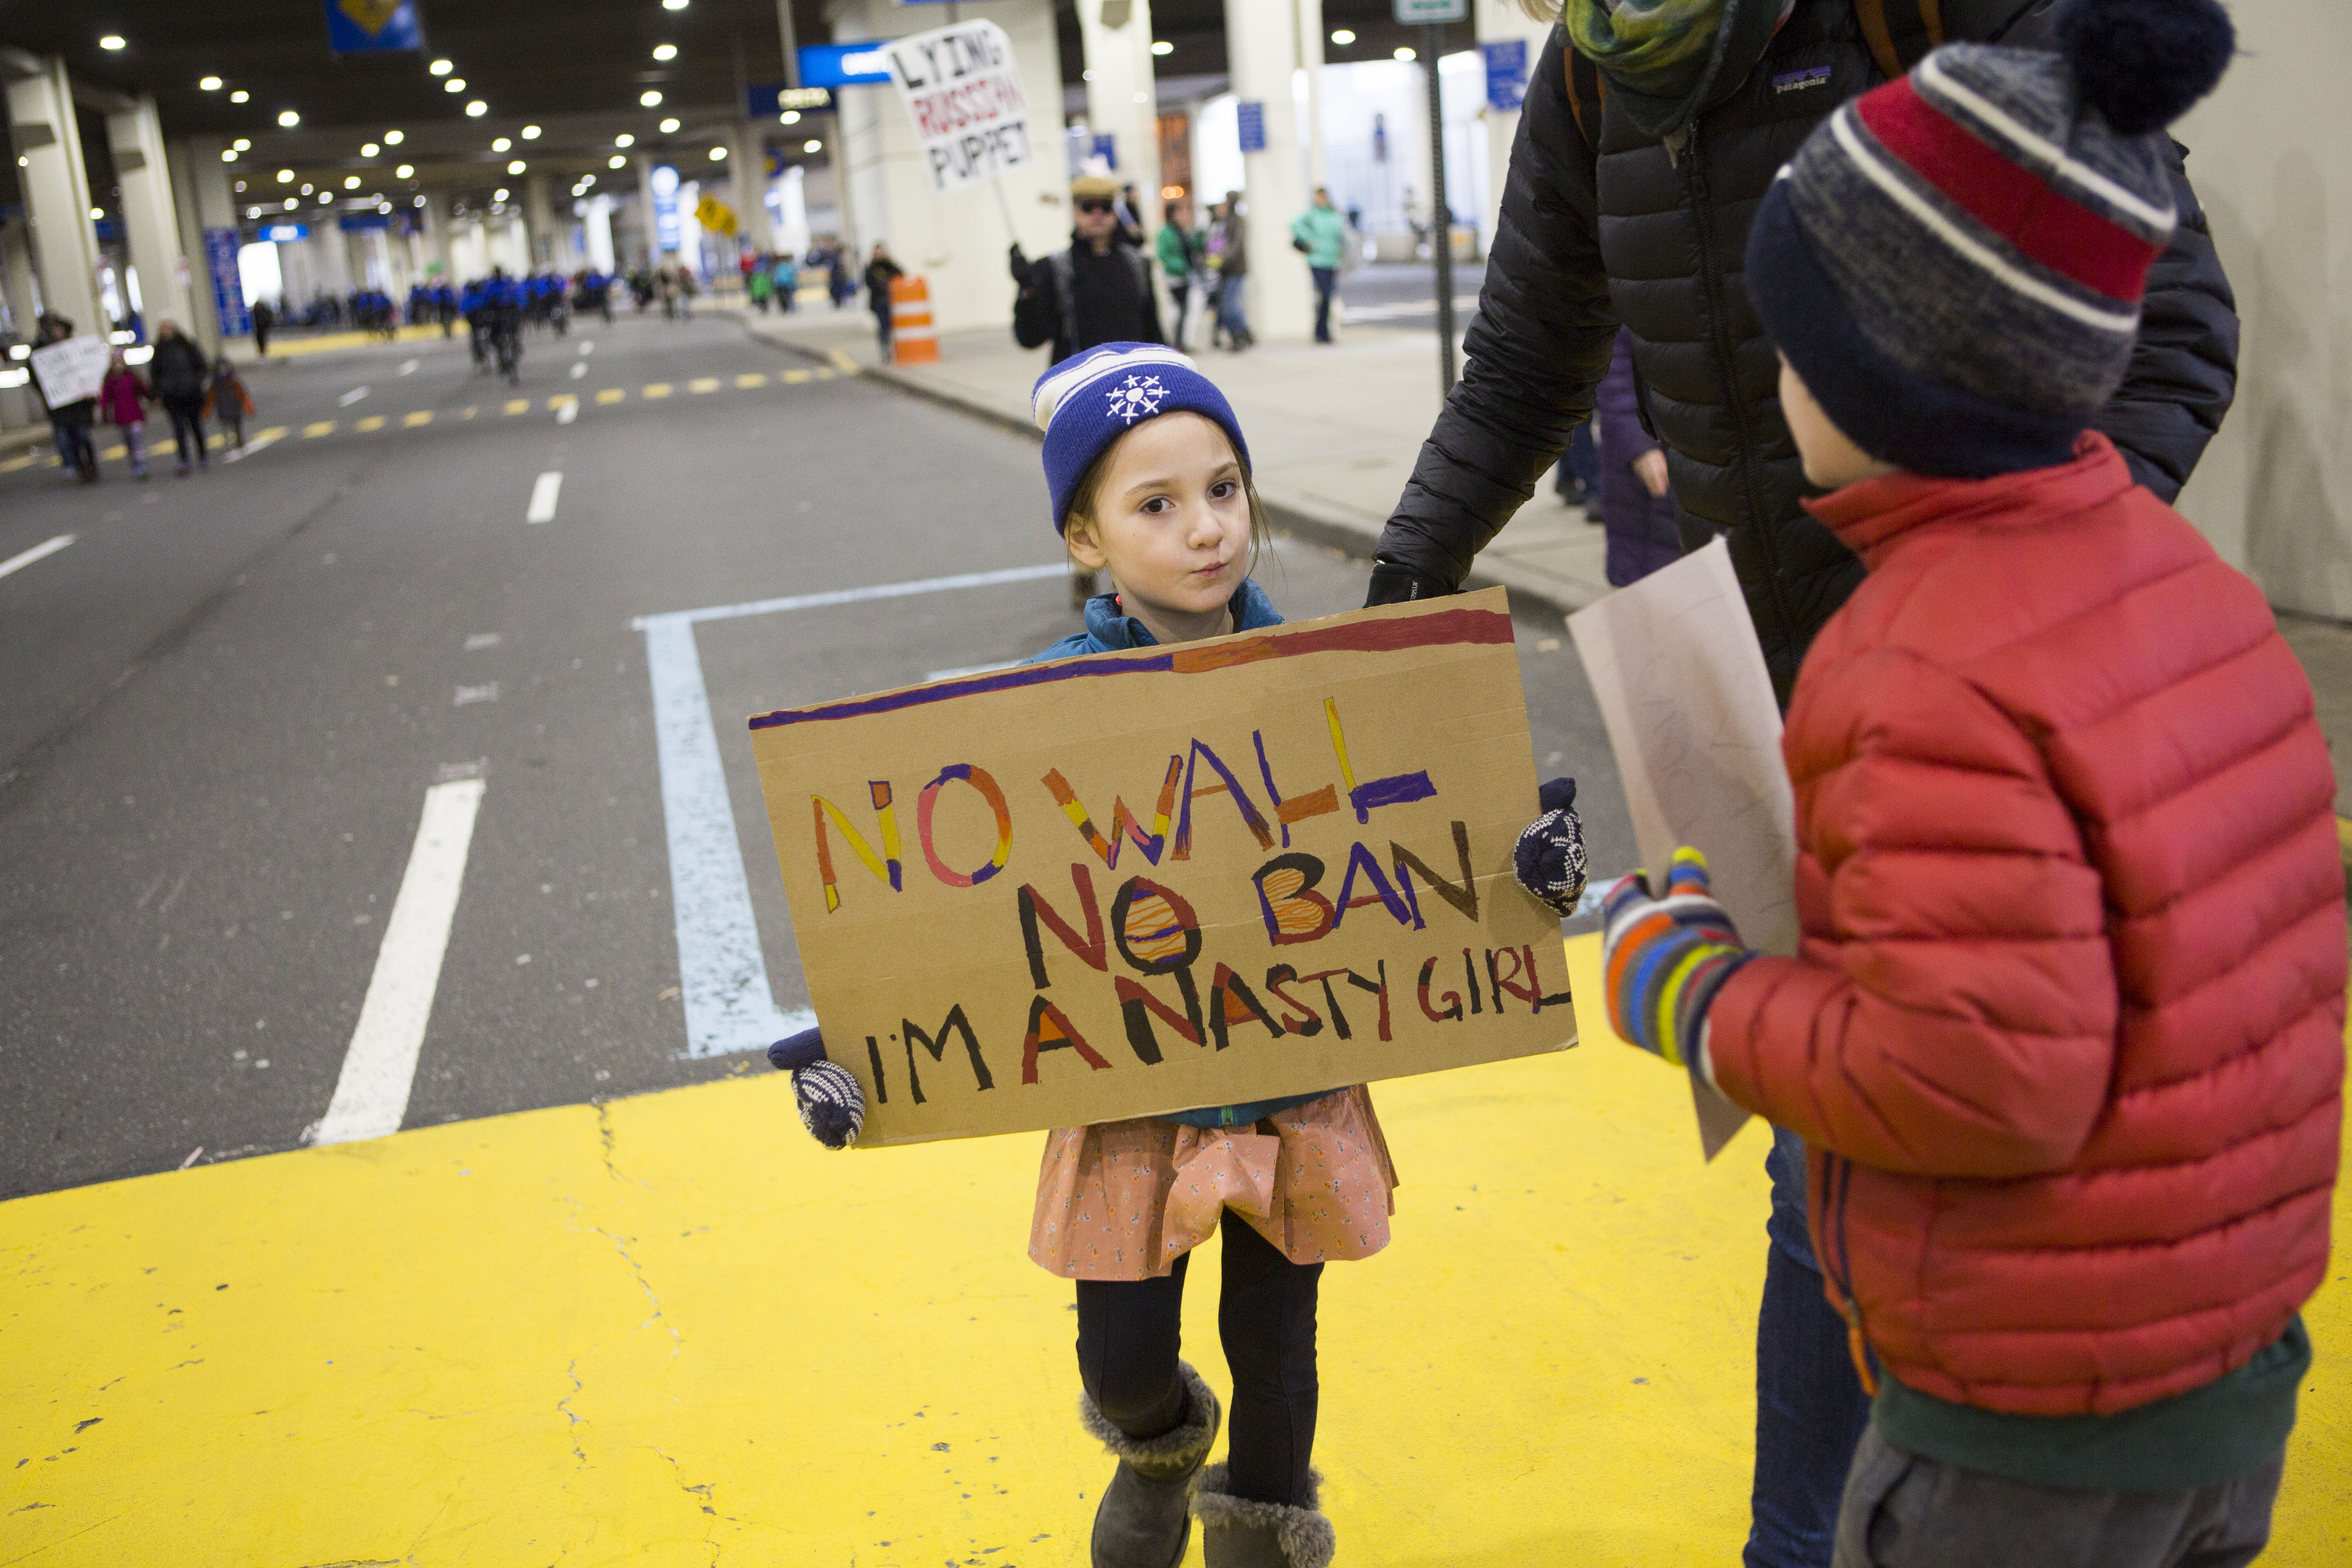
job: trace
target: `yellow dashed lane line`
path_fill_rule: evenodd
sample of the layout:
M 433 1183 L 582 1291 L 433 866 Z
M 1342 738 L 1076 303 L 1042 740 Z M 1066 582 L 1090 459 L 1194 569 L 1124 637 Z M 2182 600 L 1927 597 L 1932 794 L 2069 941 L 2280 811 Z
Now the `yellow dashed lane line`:
M 608 405 L 621 403 L 626 395 L 625 390 L 617 388 L 608 388 L 598 391 L 594 395 L 594 401 L 600 405 Z
M 417 427 L 429 425 L 435 416 L 432 410 L 422 410 L 410 413 L 403 416 L 403 427 Z
M 656 383 L 646 385 L 641 392 L 641 396 L 650 400 L 670 396 L 673 388 L 670 383 Z
M 529 412 L 531 406 L 531 400 L 525 398 L 509 399 L 503 406 L 502 413 L 507 416 L 516 416 Z
M 700 395 L 716 392 L 719 386 L 719 380 L 715 377 L 698 377 L 689 382 L 688 389 L 691 394 Z
M 305 425 L 302 433 L 305 438 L 313 438 L 326 436 L 332 433 L 336 427 L 336 421 L 319 421 Z
M 372 416 L 359 419 L 354 426 L 354 430 L 362 433 L 372 432 L 383 428 L 387 422 L 386 416 Z

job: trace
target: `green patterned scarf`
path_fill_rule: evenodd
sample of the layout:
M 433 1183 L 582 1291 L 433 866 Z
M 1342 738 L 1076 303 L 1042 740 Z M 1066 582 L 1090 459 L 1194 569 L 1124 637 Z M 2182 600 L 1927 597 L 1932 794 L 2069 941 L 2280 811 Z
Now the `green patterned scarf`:
M 1662 139 L 1680 132 L 1697 115 L 1729 95 L 1751 70 L 1790 7 L 1790 0 L 1566 0 L 1562 19 L 1572 45 L 1600 68 L 1618 99 L 1641 131 Z

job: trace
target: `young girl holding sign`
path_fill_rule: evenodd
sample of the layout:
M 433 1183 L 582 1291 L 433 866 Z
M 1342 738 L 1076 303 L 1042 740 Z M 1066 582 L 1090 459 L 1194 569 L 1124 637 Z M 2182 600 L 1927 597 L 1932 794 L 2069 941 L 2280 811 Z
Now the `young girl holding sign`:
M 1034 1261 L 1076 1284 L 1082 1421 L 1119 1461 L 1095 1518 L 1091 1559 L 1097 1568 L 1175 1568 L 1189 1540 L 1188 1501 L 1202 1521 L 1210 1568 L 1326 1568 L 1335 1546 L 1310 1459 L 1317 1416 L 1316 1308 L 1324 1262 L 1368 1257 L 1386 1245 L 1395 1175 L 1368 1092 L 1361 1085 L 1275 1100 L 1057 1130 L 1047 1136 L 1029 1247 Z M 1155 345 L 1117 342 L 1086 353 L 1046 373 L 1034 392 L 1056 527 L 1079 564 L 1109 573 L 1115 589 L 1086 605 L 1087 629 L 1047 648 L 1039 660 L 1188 642 L 1282 622 L 1247 569 L 1268 531 L 1233 408 L 1185 354 Z M 1178 1352 L 1188 1254 L 1214 1230 L 1224 1243 L 1219 1329 L 1234 1383 L 1228 1462 L 1202 1468 L 1221 1419 L 1218 1396 Z M 860 1090 L 811 1031 L 771 1049 L 776 1065 L 793 1069 L 804 1120 L 827 1144 L 845 1145 L 862 1122 Z M 1553 785 L 1521 851 L 1523 879 L 1565 913 L 1581 889 L 1582 856 L 1575 814 Z

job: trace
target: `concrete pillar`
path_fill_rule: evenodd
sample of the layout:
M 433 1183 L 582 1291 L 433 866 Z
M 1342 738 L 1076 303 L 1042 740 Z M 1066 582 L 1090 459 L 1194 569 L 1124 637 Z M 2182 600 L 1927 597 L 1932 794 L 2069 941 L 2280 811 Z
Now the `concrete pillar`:
M 526 172 L 523 182 L 524 216 L 528 235 L 527 252 L 532 268 L 554 264 L 559 247 L 555 216 L 549 199 L 548 176 L 541 171 L 534 169 Z
M 1288 247 L 1288 224 L 1307 204 L 1304 153 L 1299 142 L 1293 83 L 1300 61 L 1290 5 L 1228 3 L 1225 13 L 1231 89 L 1243 103 L 1262 103 L 1265 151 L 1244 153 L 1244 215 L 1248 221 L 1247 317 L 1254 335 L 1268 341 L 1307 337 L 1312 324 L 1312 285 L 1303 259 Z M 1199 201 L 1222 199 L 1224 192 L 1202 192 Z
M 1094 134 L 1112 137 L 1115 179 L 1136 185 L 1147 236 L 1156 235 L 1161 222 L 1160 181 L 1150 0 L 1078 0 L 1077 9 L 1084 48 L 1088 124 Z
M 587 268 L 608 276 L 617 271 L 611 221 L 613 197 L 600 194 L 588 197 L 583 221 Z
M 33 338 L 35 323 L 38 311 L 37 273 L 27 225 L 21 216 L 0 220 L 0 300 L 5 300 L 14 335 L 28 342 Z
M 1486 202 L 1478 216 L 1482 249 L 1490 244 L 1496 231 L 1510 153 L 1521 116 L 1519 110 L 1498 110 L 1489 102 L 1483 120 L 1487 146 Z M 1475 0 L 1474 25 L 1478 44 L 1518 41 L 1523 46 L 1528 74 L 1532 77 L 1551 24 L 1530 19 L 1513 0 Z M 1457 210 L 1470 210 L 1465 192 L 1453 200 Z
M 733 204 L 738 211 L 738 243 L 750 249 L 763 251 L 774 248 L 773 227 L 765 200 L 769 184 L 765 135 L 768 121 L 746 119 L 736 127 L 730 157 L 733 179 Z
M 6 90 L 13 143 L 22 162 L 17 182 L 31 220 L 33 250 L 45 307 L 73 321 L 77 333 L 104 333 L 110 330 L 100 305 L 98 277 L 100 259 L 90 214 L 92 205 L 66 66 L 61 58 L 51 58 L 37 73 L 9 80 Z
M 1307 184 L 1310 196 L 1313 187 L 1328 183 L 1321 102 L 1321 81 L 1326 37 L 1321 0 L 1293 0 L 1294 27 L 1299 51 L 1307 141 Z
M 853 272 L 862 268 L 865 250 L 860 244 L 860 232 L 849 175 L 848 142 L 844 121 L 837 113 L 824 132 L 825 151 L 835 195 L 836 238 L 857 260 Z M 835 93 L 837 105 L 855 89 L 840 89 Z
M 1001 194 L 982 184 L 936 195 L 912 126 L 891 87 L 847 88 L 837 94 L 848 177 L 843 184 L 857 236 L 860 268 L 875 240 L 886 241 L 902 268 L 928 279 L 935 320 L 942 332 L 1009 323 L 1014 292 L 1006 271 L 1006 245 L 1015 239 L 1034 257 L 1067 247 L 1071 216 L 1067 203 L 1068 164 L 1058 110 L 1061 67 L 1053 0 L 966 0 L 956 8 L 959 20 L 990 19 L 1004 29 L 1012 46 L 1028 107 L 1034 159 L 997 182 Z M 835 14 L 835 40 L 855 42 L 899 37 L 945 25 L 944 6 L 897 5 L 888 0 L 855 0 Z
M 638 199 L 641 206 L 649 268 L 658 268 L 666 259 L 675 259 L 675 236 L 669 251 L 664 249 L 655 193 L 655 171 L 658 162 L 650 153 L 639 152 L 634 156 L 634 165 L 638 177 Z
M 130 108 L 107 116 L 108 136 L 120 186 L 130 264 L 137 272 L 145 321 L 151 339 L 161 322 L 169 321 L 203 341 L 191 289 L 193 266 L 183 248 L 180 220 L 171 182 L 168 161 L 153 100 L 142 96 Z M 203 344 L 209 351 L 216 340 Z
M 448 241 L 449 218 L 441 202 L 428 194 L 425 206 L 413 209 L 421 218 L 425 272 L 429 276 L 455 286 L 457 281 L 452 264 Z

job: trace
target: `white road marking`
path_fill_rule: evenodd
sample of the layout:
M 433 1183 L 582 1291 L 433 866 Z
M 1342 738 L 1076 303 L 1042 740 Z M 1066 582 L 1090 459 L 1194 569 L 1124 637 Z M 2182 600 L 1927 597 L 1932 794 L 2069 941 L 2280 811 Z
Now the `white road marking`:
M 384 1136 L 397 1131 L 404 1117 L 449 938 L 485 782 L 472 778 L 429 787 L 417 836 L 330 1107 L 307 1141 L 322 1146 Z
M 595 346 L 595 340 L 583 340 L 578 345 L 577 353 L 583 357 L 593 353 Z
M 927 683 L 1001 670 L 1014 668 L 1023 661 L 1017 660 L 1005 660 L 963 667 L 958 667 L 929 671 L 923 678 Z
M 571 379 L 583 379 L 589 371 L 583 361 L 575 361 L 569 373 Z
M 362 385 L 341 395 L 338 400 L 339 405 L 349 406 L 367 397 L 370 394 L 370 386 Z
M 257 435 L 242 447 L 224 454 L 224 461 L 235 462 L 265 449 L 283 438 L 286 433 L 282 427 L 270 432 Z
M 22 552 L 0 563 L 0 579 L 64 549 L 75 542 L 77 536 L 72 534 L 60 534 Z
M 767 972 L 694 632 L 697 623 L 1066 576 L 1067 563 L 1055 563 L 825 592 L 637 617 L 632 624 L 646 637 L 648 675 L 652 689 L 688 1057 L 703 1058 L 751 1051 L 817 1023 L 810 1010 L 779 1013 Z
M 567 401 L 559 405 L 555 422 L 560 426 L 568 426 L 578 418 L 580 405 L 578 400 L 574 398 Z
M 561 470 L 542 472 L 537 479 L 527 508 L 526 521 L 532 524 L 542 523 L 551 521 L 556 513 L 562 476 Z M 576 409 L 576 405 L 566 405 Z
M 453 705 L 460 707 L 480 702 L 495 702 L 499 697 L 499 684 L 495 680 L 485 684 L 473 686 L 458 685 L 455 688 Z
M 497 632 L 468 634 L 464 640 L 464 651 L 469 652 L 501 646 L 502 635 Z
M 412 358 L 402 363 L 398 369 L 397 374 L 404 376 L 414 373 L 418 367 L 420 361 Z

